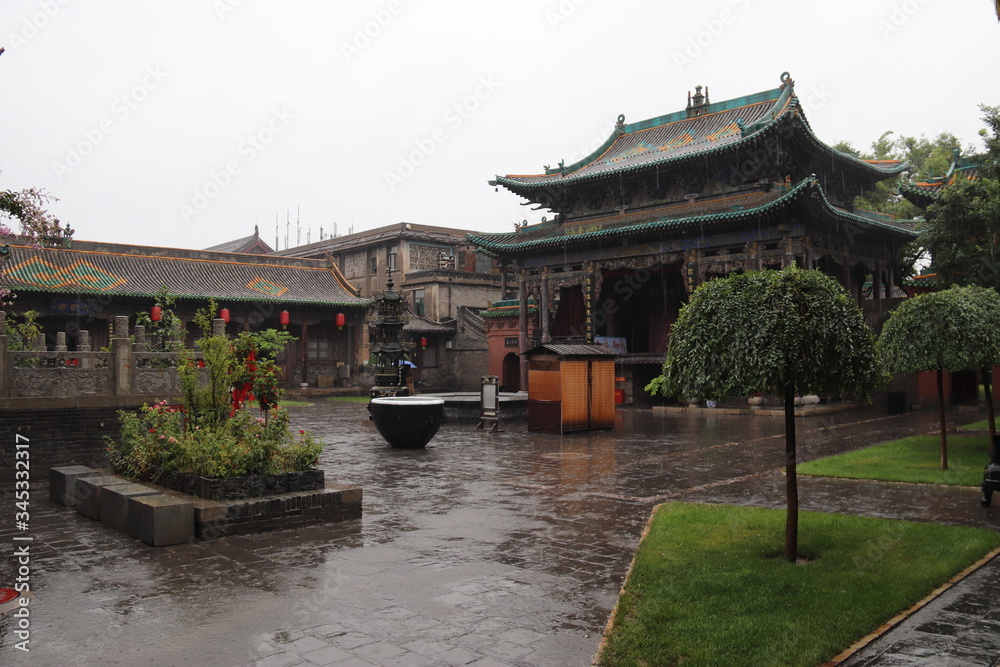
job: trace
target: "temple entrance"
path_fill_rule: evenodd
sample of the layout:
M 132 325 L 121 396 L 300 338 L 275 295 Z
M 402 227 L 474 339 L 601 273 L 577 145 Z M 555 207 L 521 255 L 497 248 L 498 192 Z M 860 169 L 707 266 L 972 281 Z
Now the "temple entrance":
M 520 368 L 520 357 L 515 353 L 511 352 L 504 356 L 501 381 L 503 391 L 512 392 L 516 392 L 521 390 Z
M 686 299 L 679 263 L 671 265 L 651 268 L 604 270 L 601 294 L 593 314 L 594 328 L 597 336 L 625 339 L 627 353 L 665 353 L 667 339 L 671 325 L 676 319 L 680 306 Z

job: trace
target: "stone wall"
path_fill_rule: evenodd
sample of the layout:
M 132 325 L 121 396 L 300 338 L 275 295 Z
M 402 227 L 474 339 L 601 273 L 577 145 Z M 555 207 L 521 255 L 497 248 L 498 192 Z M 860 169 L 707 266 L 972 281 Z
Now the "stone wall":
M 118 411 L 114 408 L 103 407 L 99 408 L 51 409 L 17 409 L 0 411 L 0 491 L 14 488 L 15 444 L 18 435 L 22 435 L 21 442 L 27 437 L 32 485 L 47 482 L 48 468 L 66 465 L 83 465 L 100 468 L 108 465 L 104 436 L 119 437 Z

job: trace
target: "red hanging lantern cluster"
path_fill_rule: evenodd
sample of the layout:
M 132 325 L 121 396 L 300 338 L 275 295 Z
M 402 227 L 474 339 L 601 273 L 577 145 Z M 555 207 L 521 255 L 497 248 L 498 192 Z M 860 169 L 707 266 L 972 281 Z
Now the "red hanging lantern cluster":
M 162 309 L 159 305 L 154 305 L 150 311 L 150 317 L 151 321 L 156 322 L 160 321 L 162 316 Z
M 427 346 L 427 338 L 425 337 L 421 337 L 420 339 L 420 343 L 422 348 L 426 348 Z
M 227 325 L 230 321 L 230 312 L 228 308 L 223 308 L 219 310 L 219 318 L 223 320 Z
M 290 313 L 286 310 L 282 310 L 279 315 L 279 322 L 285 330 L 290 322 Z
M 346 319 L 344 313 L 337 313 L 335 317 L 335 323 L 338 329 L 338 330 L 342 330 L 343 326 L 345 325 Z

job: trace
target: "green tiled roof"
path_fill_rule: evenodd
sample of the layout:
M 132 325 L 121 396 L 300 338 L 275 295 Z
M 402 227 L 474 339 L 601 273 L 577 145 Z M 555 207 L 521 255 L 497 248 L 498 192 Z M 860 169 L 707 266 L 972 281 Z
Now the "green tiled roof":
M 184 298 L 213 298 L 231 301 L 259 301 L 340 306 L 368 307 L 369 300 L 357 297 L 336 270 L 320 260 L 286 260 L 281 258 L 219 253 L 211 253 L 211 258 L 199 258 L 186 251 L 175 251 L 173 256 L 163 249 L 117 246 L 118 252 L 71 249 L 36 249 L 26 246 L 11 246 L 9 255 L 0 266 L 3 284 L 16 292 L 80 293 L 153 297 L 165 286 L 171 294 Z
M 789 118 L 799 117 L 806 138 L 815 147 L 839 162 L 879 178 L 901 173 L 907 166 L 896 162 L 876 163 L 834 150 L 816 137 L 806 121 L 790 78 L 783 76 L 783 85 L 779 88 L 706 106 L 706 113 L 689 118 L 686 110 L 627 125 L 620 117 L 620 125 L 604 143 L 590 155 L 571 165 L 547 170 L 544 174 L 498 176 L 490 182 L 527 197 L 532 191 L 556 184 L 563 185 L 669 164 L 732 150 L 756 140 Z

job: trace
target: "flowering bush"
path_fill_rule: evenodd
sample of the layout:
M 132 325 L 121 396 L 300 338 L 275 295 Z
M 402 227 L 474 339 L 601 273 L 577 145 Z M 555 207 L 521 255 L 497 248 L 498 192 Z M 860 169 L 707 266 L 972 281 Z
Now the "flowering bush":
M 144 406 L 139 413 L 120 411 L 121 437 L 118 442 L 107 437 L 110 462 L 116 472 L 142 479 L 153 479 L 161 472 L 179 472 L 217 478 L 305 471 L 316 466 L 323 446 L 302 430 L 294 435 L 289 427 L 288 412 L 277 407 L 283 392 L 277 385 L 278 371 L 273 358 L 291 337 L 282 332 L 269 331 L 256 333 L 243 332 L 234 342 L 225 336 L 206 335 L 198 341 L 204 363 L 195 363 L 193 355 L 178 367 L 183 393 L 181 406 L 169 406 L 164 400 L 152 406 Z M 262 416 L 255 417 L 247 407 L 256 397 Z M 211 313 L 200 317 L 208 322 Z
M 191 422 L 181 408 L 161 402 L 151 406 L 145 405 L 138 414 L 120 410 L 121 437 L 118 441 L 108 439 L 108 448 L 111 465 L 116 472 L 141 479 L 152 480 L 161 472 L 182 472 L 215 478 L 294 472 L 315 468 L 323 445 L 301 430 L 293 436 L 286 410 L 273 409 L 270 420 L 255 417 L 246 409 L 239 410 L 219 428 L 203 428 Z

